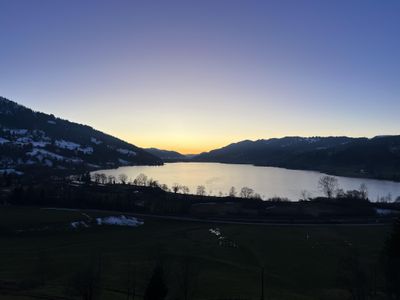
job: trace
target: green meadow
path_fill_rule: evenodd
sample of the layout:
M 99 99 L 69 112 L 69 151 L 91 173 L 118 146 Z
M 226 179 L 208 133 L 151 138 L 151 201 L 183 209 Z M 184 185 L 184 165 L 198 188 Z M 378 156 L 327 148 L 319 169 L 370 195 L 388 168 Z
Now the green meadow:
M 162 263 L 168 287 L 168 299 L 184 299 L 182 285 L 186 282 L 188 299 L 261 299 L 261 273 L 264 268 L 264 299 L 345 299 L 348 294 L 341 281 L 346 271 L 346 258 L 356 255 L 367 277 L 379 286 L 379 255 L 391 227 L 386 225 L 288 226 L 218 224 L 143 218 L 144 224 L 137 227 L 115 226 L 97 226 L 75 229 L 71 228 L 70 223 L 88 218 L 78 211 L 46 210 L 36 208 L 0 207 L 0 299 L 81 299 L 74 290 L 73 279 L 81 270 L 90 265 L 100 266 L 100 299 L 127 299 L 126 293 L 128 282 L 134 282 L 136 293 L 135 299 L 141 299 L 156 262 Z M 85 211 L 90 217 L 117 216 L 122 213 Z M 224 240 L 209 231 L 218 228 Z

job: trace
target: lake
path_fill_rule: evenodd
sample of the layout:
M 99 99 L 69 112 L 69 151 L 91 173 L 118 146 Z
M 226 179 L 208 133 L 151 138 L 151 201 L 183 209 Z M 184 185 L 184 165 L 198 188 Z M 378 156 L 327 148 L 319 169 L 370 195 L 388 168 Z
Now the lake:
M 162 183 L 166 184 L 170 187 L 176 183 L 189 187 L 191 193 L 196 193 L 197 185 L 204 185 L 208 194 L 217 195 L 221 192 L 226 196 L 233 185 L 239 193 L 242 187 L 246 186 L 251 188 L 265 199 L 276 196 L 285 197 L 296 202 L 300 198 L 303 190 L 305 190 L 313 196 L 322 195 L 318 188 L 318 179 L 325 174 L 314 171 L 292 170 L 273 167 L 263 167 L 250 165 L 236 164 L 206 163 L 167 163 L 162 166 L 137 166 L 121 167 L 116 169 L 102 170 L 96 172 L 117 176 L 123 173 L 127 175 L 130 180 L 134 179 L 141 173 Z M 376 201 L 377 197 L 382 197 L 391 194 L 392 200 L 396 199 L 400 194 L 400 183 L 389 181 L 360 178 L 341 177 L 337 176 L 340 188 L 345 190 L 358 189 L 362 183 L 367 185 L 369 198 L 373 201 Z

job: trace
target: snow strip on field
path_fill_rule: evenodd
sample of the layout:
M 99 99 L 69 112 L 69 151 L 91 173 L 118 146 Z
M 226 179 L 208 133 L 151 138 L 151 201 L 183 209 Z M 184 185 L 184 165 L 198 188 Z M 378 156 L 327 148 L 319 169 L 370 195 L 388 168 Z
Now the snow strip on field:
M 79 212 L 89 220 L 87 221 L 80 221 L 70 222 L 70 226 L 74 228 L 85 227 L 90 227 L 90 225 L 114 225 L 123 226 L 136 227 L 144 224 L 144 222 L 134 217 L 121 215 L 119 216 L 111 216 L 99 218 L 96 218 L 94 223 L 92 220 L 92 217 L 84 212 Z M 40 209 L 51 210 L 74 211 L 79 211 L 79 209 L 63 208 L 49 207 Z
M 143 221 L 139 221 L 137 218 L 133 217 L 126 217 L 123 215 L 119 216 L 112 216 L 101 218 L 96 218 L 97 225 L 109 225 L 128 226 L 135 227 L 143 224 L 144 222 Z
M 75 229 L 82 227 L 84 228 L 88 228 L 89 226 L 86 222 L 82 221 L 74 221 L 76 222 L 71 222 L 70 226 Z
M 221 233 L 219 228 L 214 228 L 216 229 L 211 228 L 210 230 L 209 228 L 209 232 L 212 234 L 216 235 L 217 237 L 221 236 Z

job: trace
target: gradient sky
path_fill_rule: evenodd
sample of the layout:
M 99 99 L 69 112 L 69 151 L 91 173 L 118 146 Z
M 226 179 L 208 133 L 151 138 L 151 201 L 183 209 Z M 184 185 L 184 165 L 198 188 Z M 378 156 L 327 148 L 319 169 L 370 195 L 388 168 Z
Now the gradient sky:
M 107 1 L 55 0 L 0 0 L 0 95 L 37 110 L 89 125 L 143 147 L 154 147 L 177 150 L 186 153 L 196 153 L 218 147 L 240 140 L 299 135 L 306 136 L 325 135 L 373 136 L 383 134 L 400 134 L 400 1 L 379 0 L 251 1 L 218 0 L 204 1 L 151 1 L 111 0 Z

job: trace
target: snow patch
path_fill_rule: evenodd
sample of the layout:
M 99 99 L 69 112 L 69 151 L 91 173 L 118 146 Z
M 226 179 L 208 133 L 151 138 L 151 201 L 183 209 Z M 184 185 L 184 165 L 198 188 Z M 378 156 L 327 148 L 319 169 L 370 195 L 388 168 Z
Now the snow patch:
M 221 236 L 221 233 L 219 228 L 214 228 L 216 229 L 211 228 L 210 230 L 209 228 L 209 232 L 212 234 L 216 235 L 217 237 Z
M 89 228 L 89 225 L 84 221 L 74 221 L 76 222 L 71 222 L 70 225 L 70 227 L 74 228 L 72 229 L 85 228 Z
M 120 158 L 118 160 L 120 164 L 124 165 L 128 165 L 129 163 L 129 162 Z
M 76 150 L 84 153 L 85 154 L 92 154 L 93 152 L 93 148 L 89 146 L 85 147 L 81 147 L 81 145 L 70 141 L 60 140 L 56 140 L 55 142 L 56 146 L 62 149 L 72 150 Z
M 23 172 L 17 171 L 15 169 L 9 168 L 7 169 L 0 169 L 0 174 L 10 174 L 23 175 Z
M 89 146 L 88 147 L 82 148 L 78 148 L 78 151 L 83 152 L 85 154 L 92 154 L 93 152 L 93 148 Z
M 32 146 L 37 147 L 41 147 L 43 148 L 50 144 L 49 142 L 39 141 L 33 141 L 31 142 Z
M 218 241 L 218 245 L 222 247 L 238 248 L 238 246 L 236 242 L 230 239 L 223 235 L 222 234 L 220 229 L 218 228 L 212 228 L 208 230 L 210 231 L 209 232 L 217 237 Z
M 91 142 L 97 145 L 104 143 L 103 142 L 93 137 L 91 137 Z
M 125 155 L 131 156 L 135 156 L 138 154 L 134 151 L 133 151 L 126 149 L 118 148 L 120 149 L 115 150 L 118 152 Z
M 126 217 L 123 215 L 119 216 L 112 216 L 101 218 L 96 218 L 97 225 L 112 225 L 125 226 L 136 227 L 144 224 L 144 222 L 137 219 L 138 218 L 132 217 Z
M 47 166 L 50 167 L 54 166 L 53 165 L 53 162 L 51 160 L 47 159 L 45 159 L 43 163 Z
M 79 149 L 81 145 L 70 141 L 60 140 L 56 140 L 55 142 L 56 146 L 63 149 L 74 150 Z
M 4 138 L 0 137 L 0 144 L 2 144 L 10 142 L 10 141 Z
M 25 135 L 29 132 L 28 131 L 27 129 L 5 129 L 5 131 L 7 131 L 12 134 L 15 135 Z
M 397 210 L 389 209 L 385 209 L 377 208 L 375 209 L 377 214 L 383 216 L 388 215 L 392 215 L 399 214 L 399 211 Z
M 88 163 L 87 162 L 87 166 L 93 168 L 100 168 L 101 166 L 96 164 Z
M 35 141 L 31 138 L 29 137 L 21 137 L 14 141 L 18 144 L 24 145 L 26 144 L 30 144 L 34 147 L 41 147 L 43 148 L 50 144 L 49 142 L 41 141 Z
M 34 148 L 32 151 L 27 153 L 27 155 L 34 157 L 36 157 L 40 160 L 41 160 L 45 157 L 49 157 L 54 159 L 61 160 L 66 159 L 62 156 L 43 149 Z

